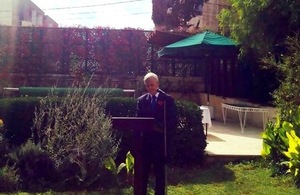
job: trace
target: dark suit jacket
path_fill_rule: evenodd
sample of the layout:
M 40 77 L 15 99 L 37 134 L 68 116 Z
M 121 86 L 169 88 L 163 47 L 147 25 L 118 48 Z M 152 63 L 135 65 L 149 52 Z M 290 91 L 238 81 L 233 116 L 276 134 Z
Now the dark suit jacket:
M 151 101 L 151 94 L 147 93 L 139 97 L 137 103 L 137 117 L 155 117 L 155 128 L 151 131 L 147 131 L 143 132 L 143 140 L 146 152 L 149 152 L 146 150 L 155 150 L 157 149 L 150 146 L 155 145 L 159 145 L 164 146 L 164 110 L 166 110 L 166 126 L 167 146 L 168 152 L 172 141 L 172 134 L 175 130 L 177 123 L 177 111 L 175 103 L 173 98 L 169 95 L 159 89 L 159 94 L 157 98 L 155 111 L 152 110 Z

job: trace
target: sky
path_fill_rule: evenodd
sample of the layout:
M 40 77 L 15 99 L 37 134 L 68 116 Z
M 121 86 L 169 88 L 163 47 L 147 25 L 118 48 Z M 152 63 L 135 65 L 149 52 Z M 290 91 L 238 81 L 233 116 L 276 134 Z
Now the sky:
M 58 23 L 60 27 L 84 26 L 90 28 L 99 26 L 104 27 L 111 27 L 117 29 L 122 29 L 128 27 L 137 28 L 141 28 L 145 30 L 153 30 L 154 26 L 153 22 L 151 18 L 152 12 L 152 0 L 30 0 L 34 3 L 45 12 L 45 14 L 49 16 L 53 19 Z

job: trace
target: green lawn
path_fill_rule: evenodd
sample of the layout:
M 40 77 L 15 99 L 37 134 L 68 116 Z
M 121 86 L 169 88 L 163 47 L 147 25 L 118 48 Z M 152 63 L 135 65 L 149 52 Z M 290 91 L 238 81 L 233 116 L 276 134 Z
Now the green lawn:
M 270 169 L 258 162 L 242 162 L 244 163 L 232 164 L 233 163 L 225 164 L 216 164 L 206 168 L 194 168 L 190 169 L 168 168 L 168 194 L 171 195 L 287 195 L 296 195 L 300 194 L 300 189 L 296 188 L 291 177 L 289 176 L 271 177 Z M 114 194 L 132 195 L 133 191 L 132 187 L 127 189 L 123 189 L 122 193 L 117 193 L 113 191 L 92 192 L 70 193 L 58 193 L 61 194 L 93 194 L 116 195 Z M 154 194 L 150 184 L 149 191 L 150 189 L 150 195 Z M 57 193 L 47 192 L 46 194 L 59 194 Z M 20 194 L 28 194 L 26 193 L 17 193 Z
M 245 163 L 233 164 L 231 163 L 223 165 L 214 165 L 206 169 L 201 168 L 185 169 L 180 169 L 168 170 L 168 194 L 171 195 L 242 195 L 296 195 L 300 194 L 300 189 L 296 188 L 291 177 L 290 176 L 270 177 L 272 171 L 259 163 L 255 163 L 243 162 Z M 124 193 L 125 194 L 132 194 L 132 191 Z M 149 193 L 153 195 L 153 192 Z
M 251 195 L 249 194 L 258 195 L 279 195 L 286 194 L 293 195 L 300 194 L 300 190 L 295 187 L 291 178 L 287 176 L 277 177 L 270 177 L 271 173 L 269 169 L 257 165 L 252 163 L 242 163 L 236 164 L 216 165 L 206 170 L 196 169 L 187 171 L 183 179 L 177 183 L 170 184 L 168 188 L 169 194 L 174 195 L 186 194 L 209 195 L 213 195 L 217 194 L 220 195 L 224 194 L 237 195 Z

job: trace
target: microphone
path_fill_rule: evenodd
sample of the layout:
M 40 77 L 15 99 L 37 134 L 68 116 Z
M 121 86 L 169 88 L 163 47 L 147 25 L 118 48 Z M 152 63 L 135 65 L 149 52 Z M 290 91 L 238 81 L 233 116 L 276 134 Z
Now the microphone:
M 157 89 L 157 91 L 165 95 L 166 95 L 166 93 L 160 89 Z

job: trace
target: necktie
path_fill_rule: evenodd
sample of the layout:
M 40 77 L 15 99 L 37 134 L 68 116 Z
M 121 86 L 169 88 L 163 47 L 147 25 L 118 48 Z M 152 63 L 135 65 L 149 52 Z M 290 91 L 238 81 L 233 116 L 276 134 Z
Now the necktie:
M 155 110 L 156 104 L 156 96 L 152 96 L 151 103 L 152 110 Z

